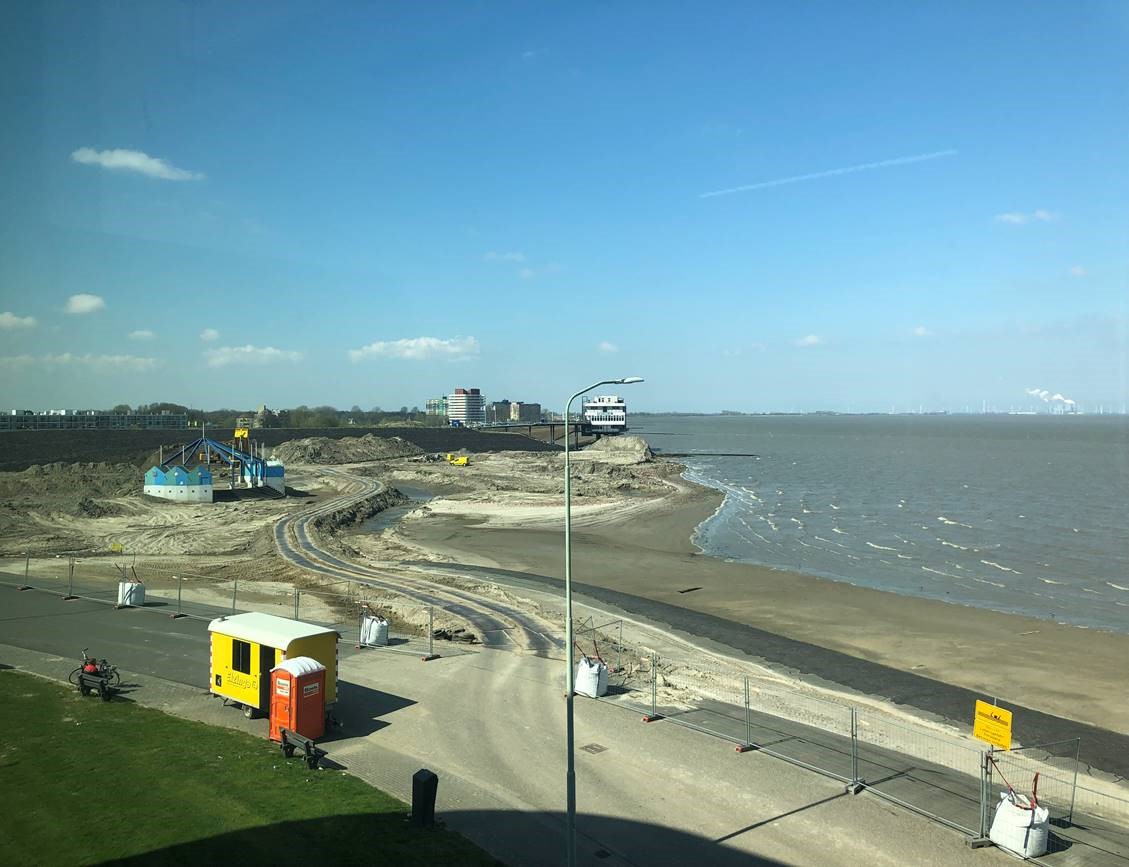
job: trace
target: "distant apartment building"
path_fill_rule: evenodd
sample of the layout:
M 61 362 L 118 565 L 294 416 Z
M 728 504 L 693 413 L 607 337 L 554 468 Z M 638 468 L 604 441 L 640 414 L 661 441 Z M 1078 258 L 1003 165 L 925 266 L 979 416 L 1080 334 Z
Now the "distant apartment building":
M 441 396 L 436 398 L 428 399 L 425 405 L 425 411 L 427 416 L 439 416 L 446 417 L 448 414 L 448 400 L 447 396 Z
M 478 388 L 456 388 L 454 392 L 447 397 L 447 416 L 453 422 L 457 421 L 463 424 L 481 424 L 486 422 L 485 400 Z
M 65 409 L 37 411 L 33 410 L 11 409 L 0 415 L 0 430 L 102 429 L 188 429 L 188 415 L 184 413 L 161 412 L 157 413 L 118 413 L 95 410 L 79 410 Z
M 509 423 L 511 415 L 511 402 L 507 399 L 491 402 L 485 406 L 485 420 L 490 424 Z
M 510 404 L 510 420 L 515 422 L 528 423 L 536 423 L 540 421 L 542 412 L 540 403 L 518 402 L 514 402 Z

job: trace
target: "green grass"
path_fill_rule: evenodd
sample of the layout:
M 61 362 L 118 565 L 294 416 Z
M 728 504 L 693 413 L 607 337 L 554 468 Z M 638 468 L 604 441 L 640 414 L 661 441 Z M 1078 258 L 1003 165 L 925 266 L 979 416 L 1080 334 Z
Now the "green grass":
M 30 675 L 0 670 L 0 800 L 4 831 L 0 836 L 0 864 L 88 864 L 123 858 L 132 863 L 284 863 L 496 864 L 494 860 L 454 832 L 414 829 L 406 822 L 409 806 L 342 771 L 309 771 L 299 759 L 284 761 L 277 746 L 264 739 L 173 717 L 120 699 L 107 703 Z

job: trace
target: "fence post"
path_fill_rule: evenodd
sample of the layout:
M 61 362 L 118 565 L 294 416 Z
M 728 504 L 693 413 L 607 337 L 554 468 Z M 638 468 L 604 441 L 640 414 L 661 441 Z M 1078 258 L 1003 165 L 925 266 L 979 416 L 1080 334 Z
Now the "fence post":
M 179 576 L 173 576 L 173 578 L 177 580 L 177 608 L 175 617 L 182 617 L 182 593 L 183 577 Z
M 294 592 L 294 619 L 297 620 L 299 619 L 300 592 L 299 588 L 295 585 Z
M 423 661 L 430 661 L 439 658 L 439 655 L 434 652 L 434 605 L 428 605 L 428 653 L 420 659 Z
M 29 574 L 30 557 L 30 553 L 25 553 L 25 584 L 27 583 Z
M 966 839 L 966 845 L 973 849 L 982 848 L 992 845 L 989 835 L 988 811 L 988 804 L 991 788 L 991 761 L 992 747 L 981 754 L 981 779 L 979 835 Z
M 75 567 L 75 560 L 73 556 L 69 558 L 68 595 L 67 593 L 67 599 L 74 599 L 73 588 L 73 582 Z
M 236 610 L 236 603 L 238 584 L 238 578 L 236 577 L 233 582 L 232 610 L 233 614 Z
M 736 747 L 736 752 L 744 752 L 754 749 L 751 737 L 751 726 L 750 693 L 749 678 L 746 674 L 744 678 L 744 701 L 746 732 L 746 737 L 744 743 Z
M 859 769 L 858 742 L 858 720 L 856 707 L 851 706 L 850 734 L 851 738 L 851 781 L 846 787 L 846 791 L 851 794 L 857 794 L 863 789 L 863 782 L 860 778 Z
M 650 714 L 643 717 L 643 722 L 651 722 L 659 719 L 657 712 L 657 654 L 652 651 L 651 658 L 651 710 Z
M 1067 822 L 1072 825 L 1076 794 L 1079 758 L 1080 746 L 1080 738 L 1076 738 L 1074 762 L 1074 771 L 1071 792 L 1071 799 Z

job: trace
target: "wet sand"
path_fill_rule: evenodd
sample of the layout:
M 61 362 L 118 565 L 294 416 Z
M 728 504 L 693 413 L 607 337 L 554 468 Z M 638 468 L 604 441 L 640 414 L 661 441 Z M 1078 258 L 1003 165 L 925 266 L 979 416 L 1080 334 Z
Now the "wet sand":
M 989 698 L 1129 735 L 1129 709 L 1125 697 L 1125 681 L 1129 668 L 1129 636 L 1083 629 L 1044 620 L 893 594 L 787 571 L 722 561 L 702 554 L 689 541 L 696 526 L 719 507 L 719 493 L 690 484 L 652 509 L 624 508 L 627 518 L 618 521 L 614 511 L 573 522 L 573 575 L 576 582 L 712 616 L 703 620 L 688 614 L 687 621 L 701 623 L 716 618 L 919 676 L 912 689 L 928 692 L 930 682 L 953 685 Z M 405 541 L 457 562 L 558 578 L 563 574 L 561 528 L 492 517 L 486 527 L 484 517 L 435 514 L 402 522 L 396 533 Z M 1022 730 L 1022 718 L 1016 718 L 1017 736 Z M 772 659 L 785 666 L 789 659 Z

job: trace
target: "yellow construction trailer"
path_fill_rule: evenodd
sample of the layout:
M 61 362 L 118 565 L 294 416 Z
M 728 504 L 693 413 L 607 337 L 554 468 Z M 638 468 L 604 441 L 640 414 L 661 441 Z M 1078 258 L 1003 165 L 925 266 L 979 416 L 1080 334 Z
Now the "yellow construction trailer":
M 468 466 L 468 457 L 464 455 L 458 455 L 451 453 L 446 453 L 446 459 L 452 466 Z
M 301 656 L 313 658 L 326 667 L 326 708 L 328 712 L 336 701 L 339 633 L 329 628 L 262 613 L 254 612 L 221 617 L 210 622 L 208 628 L 211 640 L 210 692 L 243 709 L 246 716 L 252 718 L 269 712 L 270 671 L 283 660 Z

